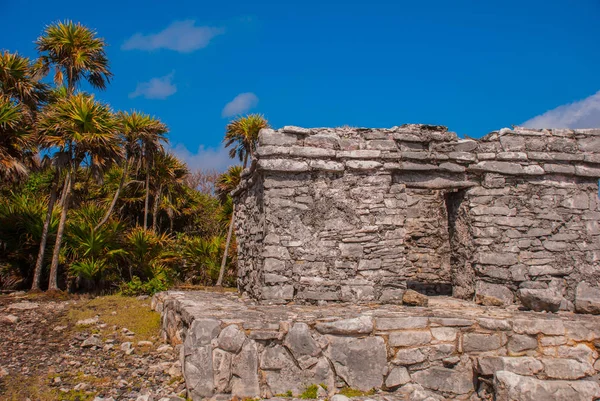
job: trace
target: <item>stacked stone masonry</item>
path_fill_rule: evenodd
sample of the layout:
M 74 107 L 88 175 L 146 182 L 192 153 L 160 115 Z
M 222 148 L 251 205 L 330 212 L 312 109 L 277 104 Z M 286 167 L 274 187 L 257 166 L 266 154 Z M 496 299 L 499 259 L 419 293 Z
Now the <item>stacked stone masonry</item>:
M 233 293 L 173 292 L 155 294 L 152 306 L 162 313 L 162 334 L 172 345 L 178 345 L 189 397 L 195 401 L 204 399 L 223 400 L 299 396 L 311 385 L 318 385 L 321 397 L 330 397 L 344 388 L 369 392 L 377 399 L 423 401 L 447 400 L 546 401 L 592 401 L 600 398 L 600 317 L 562 312 L 554 314 L 531 312 L 509 311 L 503 308 L 482 306 L 449 297 L 434 297 L 427 308 L 386 305 L 329 304 L 320 306 L 304 305 L 257 305 L 252 301 Z
M 600 208 L 598 198 L 598 180 L 600 176 L 600 129 L 578 130 L 556 130 L 504 129 L 477 140 L 461 139 L 441 126 L 407 125 L 388 129 L 329 128 L 309 129 L 294 127 L 261 131 L 253 165 L 243 173 L 242 183 L 235 191 L 239 289 L 258 300 L 271 303 L 299 302 L 322 303 L 328 301 L 398 303 L 407 287 L 428 294 L 442 294 L 494 305 L 521 304 L 535 310 L 576 310 L 583 313 L 600 313 Z

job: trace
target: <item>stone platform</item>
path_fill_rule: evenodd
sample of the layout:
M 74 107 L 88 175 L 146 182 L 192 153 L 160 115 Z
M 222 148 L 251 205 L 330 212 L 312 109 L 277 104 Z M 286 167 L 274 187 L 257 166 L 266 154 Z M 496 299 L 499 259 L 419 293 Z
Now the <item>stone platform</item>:
M 366 392 L 374 391 L 391 399 L 422 400 L 595 400 L 600 399 L 600 316 L 578 315 L 569 312 L 540 313 L 481 306 L 452 298 L 433 297 L 427 308 L 390 305 L 327 304 L 322 306 L 300 305 L 260 305 L 235 293 L 169 291 L 154 295 L 153 307 L 162 314 L 162 334 L 172 345 L 181 344 L 181 360 L 190 398 L 195 401 L 207 398 L 217 399 L 298 396 L 312 384 L 318 385 L 320 396 L 331 396 L 345 387 Z

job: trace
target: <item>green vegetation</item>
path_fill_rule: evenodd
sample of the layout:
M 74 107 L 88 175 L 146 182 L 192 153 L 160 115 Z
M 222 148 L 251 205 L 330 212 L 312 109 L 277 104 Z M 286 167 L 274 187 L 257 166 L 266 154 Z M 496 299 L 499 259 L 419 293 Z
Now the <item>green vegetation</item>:
M 350 398 L 351 397 L 369 396 L 375 394 L 374 390 L 367 391 L 367 392 L 352 388 L 348 387 L 343 387 L 339 392 L 339 394 L 343 395 Z
M 106 43 L 92 30 L 78 23 L 66 21 L 48 25 L 37 42 L 38 59 L 32 60 L 8 51 L 0 52 L 0 249 L 0 288 L 106 293 L 122 292 L 127 295 L 150 294 L 177 285 L 233 285 L 235 275 L 235 243 L 233 232 L 233 203 L 229 195 L 239 182 L 242 166 L 234 166 L 223 174 L 204 171 L 191 172 L 184 163 L 168 151 L 168 127 L 157 118 L 138 111 L 115 111 L 95 94 L 82 91 L 81 84 L 100 92 L 108 86 L 113 76 L 106 53 Z M 245 168 L 253 157 L 260 129 L 270 126 L 261 115 L 250 115 L 231 121 L 225 128 L 224 145 L 230 148 L 230 157 L 239 159 Z

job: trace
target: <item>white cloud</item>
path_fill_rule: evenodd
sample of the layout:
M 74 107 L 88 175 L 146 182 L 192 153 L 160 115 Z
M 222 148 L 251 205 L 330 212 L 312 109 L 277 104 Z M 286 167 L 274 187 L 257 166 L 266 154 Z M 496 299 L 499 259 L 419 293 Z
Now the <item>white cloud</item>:
M 242 93 L 237 95 L 233 100 L 226 104 L 222 111 L 222 117 L 230 117 L 241 114 L 245 113 L 252 108 L 257 106 L 259 99 L 254 93 L 248 92 L 246 93 Z
M 185 162 L 192 171 L 201 169 L 204 170 L 215 170 L 219 172 L 224 172 L 231 165 L 239 164 L 239 160 L 230 158 L 227 149 L 223 147 L 213 148 L 200 145 L 196 153 L 190 152 L 184 144 L 178 144 L 171 149 L 176 156 Z
M 154 78 L 147 82 L 138 83 L 135 91 L 129 94 L 129 98 L 134 98 L 140 96 L 142 96 L 148 99 L 164 99 L 176 93 L 177 89 L 176 85 L 172 83 L 174 72 L 162 77 Z
M 562 105 L 546 112 L 529 120 L 522 124 L 524 127 L 535 128 L 596 128 L 600 127 L 600 90 L 597 93 L 582 100 L 568 104 Z
M 182 21 L 176 21 L 163 30 L 155 34 L 147 34 L 137 33 L 123 43 L 121 50 L 133 50 L 133 49 L 149 51 L 159 49 L 168 49 L 184 53 L 192 52 L 199 49 L 206 47 L 214 37 L 224 33 L 224 29 L 215 27 L 203 26 L 195 26 L 195 20 L 186 20 Z

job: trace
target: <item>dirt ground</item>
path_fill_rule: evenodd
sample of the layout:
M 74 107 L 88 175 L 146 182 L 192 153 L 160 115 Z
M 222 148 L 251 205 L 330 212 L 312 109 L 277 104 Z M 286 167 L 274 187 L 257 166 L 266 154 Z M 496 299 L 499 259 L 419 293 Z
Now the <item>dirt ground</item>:
M 185 389 L 176 350 L 159 339 L 160 316 L 150 309 L 150 299 L 107 296 L 93 298 L 76 296 L 15 293 L 10 295 L 0 295 L 0 400 L 14 401 L 97 400 L 157 400 L 184 400 Z

